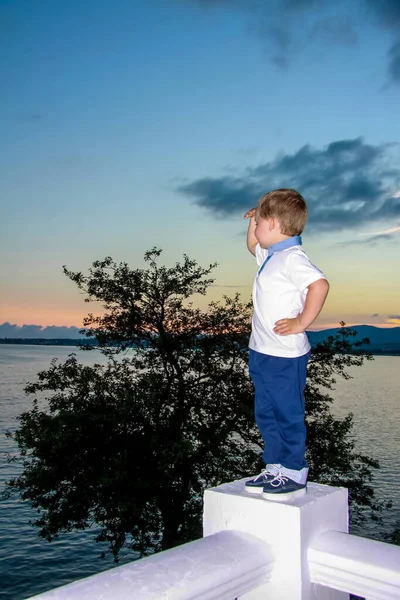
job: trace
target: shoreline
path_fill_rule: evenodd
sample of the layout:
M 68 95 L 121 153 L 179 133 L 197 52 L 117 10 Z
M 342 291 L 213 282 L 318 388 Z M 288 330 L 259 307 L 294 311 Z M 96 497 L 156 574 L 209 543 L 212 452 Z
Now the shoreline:
M 94 340 L 88 340 L 84 338 L 81 340 L 65 338 L 67 339 L 57 338 L 53 339 L 29 338 L 0 338 L 0 345 L 32 346 L 72 347 L 79 348 L 79 344 L 83 344 L 92 348 L 99 348 L 99 347 Z M 376 347 L 368 347 L 367 345 L 364 349 L 373 356 L 400 356 L 400 347 L 392 350 Z M 316 345 L 311 343 L 312 347 Z

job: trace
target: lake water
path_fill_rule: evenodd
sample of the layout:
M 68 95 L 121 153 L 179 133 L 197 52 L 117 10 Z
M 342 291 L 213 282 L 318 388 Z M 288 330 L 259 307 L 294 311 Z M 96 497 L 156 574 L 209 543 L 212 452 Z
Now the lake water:
M 380 357 L 351 372 L 353 380 L 337 382 L 332 411 L 339 417 L 351 412 L 355 415 L 354 435 L 357 441 L 357 450 L 379 460 L 382 469 L 376 471 L 373 484 L 378 498 L 393 500 L 393 508 L 385 513 L 383 525 L 369 523 L 363 527 L 362 535 L 378 539 L 382 539 L 400 525 L 400 357 Z M 28 524 L 33 514 L 28 504 L 14 499 L 0 503 L 0 598 L 10 600 L 22 600 L 30 596 L 112 567 L 114 563 L 110 557 L 101 560 L 99 556 L 103 548 L 93 542 L 95 532 L 72 533 L 50 543 L 38 537 L 37 530 Z M 13 441 L 5 437 L 5 431 L 15 431 L 18 426 L 17 416 L 31 407 L 31 399 L 22 392 L 27 381 L 35 381 L 37 372 L 48 368 L 51 358 L 56 357 L 64 361 L 71 352 L 78 352 L 80 361 L 87 364 L 103 361 L 99 351 L 79 352 L 71 347 L 0 345 L 0 489 L 4 482 L 17 474 L 20 467 L 15 463 L 7 463 L 5 453 L 15 453 L 17 449 Z M 121 563 L 130 561 L 135 557 L 131 554 L 122 557 Z

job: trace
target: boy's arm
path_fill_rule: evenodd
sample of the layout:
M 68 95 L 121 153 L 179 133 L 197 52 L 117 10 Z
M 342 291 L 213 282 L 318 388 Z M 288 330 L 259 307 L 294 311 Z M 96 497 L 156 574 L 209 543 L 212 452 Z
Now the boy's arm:
M 256 208 L 251 208 L 244 216 L 245 219 L 249 219 L 249 225 L 247 233 L 247 248 L 255 257 L 256 253 L 255 249 L 258 242 L 256 238 L 254 233 L 256 226 L 255 216 Z
M 326 279 L 321 278 L 308 286 L 308 290 L 303 311 L 296 318 L 288 318 L 279 320 L 275 323 L 274 332 L 279 335 L 286 335 L 302 333 L 313 323 L 319 314 L 323 306 L 329 290 L 329 284 Z

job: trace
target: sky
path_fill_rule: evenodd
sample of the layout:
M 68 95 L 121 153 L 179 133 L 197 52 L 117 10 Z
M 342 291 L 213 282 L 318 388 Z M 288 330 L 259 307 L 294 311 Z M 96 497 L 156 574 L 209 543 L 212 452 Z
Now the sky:
M 257 267 L 245 244 L 247 224 L 242 215 L 268 190 L 291 186 L 304 195 L 309 207 L 309 221 L 302 237 L 308 257 L 326 274 L 332 289 L 314 329 L 335 326 L 339 323 L 400 326 L 400 15 L 400 0 L 127 0 L 63 0 L 0 0 L 0 203 L 0 323 L 6 323 L 2 330 L 22 336 L 46 331 L 66 334 L 81 326 L 87 312 L 100 312 L 100 306 L 84 303 L 84 297 L 61 269 L 87 272 L 93 261 L 110 256 L 135 268 L 144 266 L 143 254 L 154 246 L 163 249 L 162 262 L 171 266 L 186 254 L 205 266 L 216 261 L 215 281 L 206 297 L 193 299 L 203 309 L 209 301 L 238 292 L 248 300 Z

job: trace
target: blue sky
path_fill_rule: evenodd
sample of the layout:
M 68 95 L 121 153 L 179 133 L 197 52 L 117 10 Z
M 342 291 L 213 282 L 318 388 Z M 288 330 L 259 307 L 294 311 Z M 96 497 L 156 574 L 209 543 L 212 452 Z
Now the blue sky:
M 239 291 L 249 299 L 255 270 L 254 258 L 245 250 L 246 223 L 242 215 L 257 202 L 259 196 L 274 187 L 296 187 L 307 199 L 311 216 L 302 240 L 311 259 L 327 274 L 332 290 L 317 326 L 324 327 L 340 322 L 400 325 L 400 279 L 398 275 L 400 228 L 400 0 L 357 0 L 353 2 L 318 0 L 179 0 L 115 1 L 0 0 L 0 86 L 0 105 L 1 289 L 0 321 L 18 325 L 80 326 L 89 307 L 61 269 L 86 270 L 94 260 L 110 255 L 133 266 L 143 266 L 143 252 L 154 246 L 163 248 L 163 260 L 169 265 L 186 253 L 204 265 L 217 260 L 216 281 L 203 303 Z

